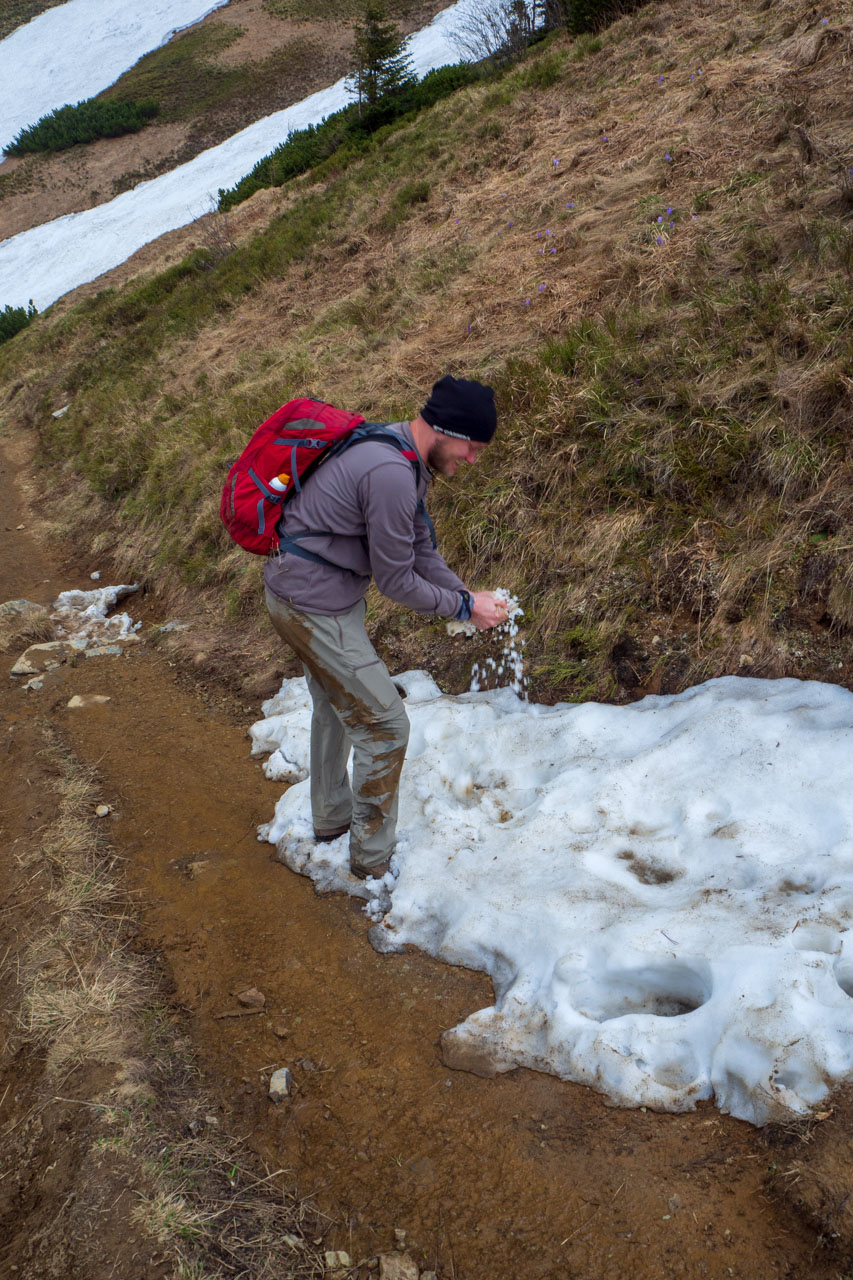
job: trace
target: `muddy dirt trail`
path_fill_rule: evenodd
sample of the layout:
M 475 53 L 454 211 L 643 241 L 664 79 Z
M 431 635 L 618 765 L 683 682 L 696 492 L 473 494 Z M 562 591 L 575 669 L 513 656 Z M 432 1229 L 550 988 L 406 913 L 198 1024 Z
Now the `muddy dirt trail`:
M 6 728 L 48 718 L 81 760 L 97 768 L 114 813 L 106 820 L 139 905 L 140 939 L 163 958 L 206 1074 L 236 1134 L 245 1135 L 271 1169 L 287 1168 L 298 1187 L 336 1221 L 327 1247 L 346 1248 L 354 1260 L 386 1250 L 401 1227 L 421 1265 L 458 1280 L 651 1277 L 815 1277 L 836 1275 L 815 1252 L 815 1237 L 765 1194 L 769 1150 L 755 1130 L 705 1107 L 685 1117 L 614 1109 L 589 1090 L 522 1070 L 491 1081 L 446 1069 L 439 1057 L 439 1033 L 491 999 L 491 984 L 481 975 L 445 966 L 416 953 L 383 957 L 371 950 L 359 904 L 340 896 L 317 897 L 310 883 L 281 866 L 255 835 L 281 791 L 249 756 L 248 722 L 224 694 L 182 674 L 157 648 L 143 642 L 122 655 L 55 669 L 40 692 L 26 692 L 3 672 L 2 713 Z M 62 588 L 93 586 L 88 574 L 99 568 L 110 582 L 105 563 L 59 564 L 24 502 L 28 442 L 0 438 L 6 506 L 1 533 L 0 600 L 22 597 L 49 604 Z M 296 1086 L 294 1098 L 276 1106 L 267 1099 L 268 1074 L 279 1065 L 290 1065 Z M 240 1016 L 235 994 L 253 985 L 267 997 L 263 1011 Z M 3 855 L 7 858 L 17 830 L 34 818 L 18 808 L 4 816 Z M 106 693 L 109 704 L 74 710 L 65 705 L 73 694 Z M 135 596 L 128 604 L 133 617 L 145 619 L 146 601 Z M 31 763 L 15 756 L 16 776 Z

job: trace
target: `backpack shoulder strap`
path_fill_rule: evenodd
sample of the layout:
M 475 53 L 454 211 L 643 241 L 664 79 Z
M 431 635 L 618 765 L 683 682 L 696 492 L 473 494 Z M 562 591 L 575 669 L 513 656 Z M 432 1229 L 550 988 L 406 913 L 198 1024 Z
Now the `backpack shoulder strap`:
M 329 457 L 343 452 L 353 445 L 368 440 L 383 440 L 394 445 L 405 458 L 411 462 L 418 480 L 421 472 L 419 454 L 403 438 L 391 429 L 391 424 L 383 423 L 363 422 L 343 439 L 334 445 L 329 452 Z
M 328 450 L 322 461 L 342 453 L 355 444 L 368 440 L 383 440 L 393 445 L 413 465 L 416 487 L 421 477 L 421 465 L 418 453 L 386 423 L 364 422 Z M 313 536 L 334 536 L 330 530 L 307 531 L 290 536 L 283 530 L 283 512 L 277 527 L 280 550 L 290 552 L 302 558 L 318 563 L 329 564 L 329 561 L 299 544 L 302 539 Z M 417 506 L 417 513 L 422 515 L 429 531 L 433 549 L 437 546 L 435 527 L 427 512 L 424 499 L 420 499 Z

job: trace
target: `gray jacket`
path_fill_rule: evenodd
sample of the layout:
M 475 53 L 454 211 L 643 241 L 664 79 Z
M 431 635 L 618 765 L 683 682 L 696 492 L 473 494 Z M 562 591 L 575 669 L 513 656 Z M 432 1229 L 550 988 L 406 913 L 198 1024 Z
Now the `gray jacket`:
M 341 454 L 326 461 L 285 508 L 284 531 L 291 536 L 308 531 L 326 530 L 331 533 L 299 540 L 302 546 L 333 563 L 326 565 L 307 560 L 288 552 L 270 556 L 265 567 L 265 583 L 272 593 L 299 611 L 328 615 L 346 612 L 364 597 L 372 576 L 382 594 L 417 611 L 451 618 L 458 612 L 465 585 L 450 569 L 432 544 L 429 529 L 418 509 L 429 485 L 429 473 L 422 459 L 417 486 L 413 466 L 392 443 L 370 440 L 357 443 Z M 389 427 L 415 449 L 409 423 L 394 423 Z

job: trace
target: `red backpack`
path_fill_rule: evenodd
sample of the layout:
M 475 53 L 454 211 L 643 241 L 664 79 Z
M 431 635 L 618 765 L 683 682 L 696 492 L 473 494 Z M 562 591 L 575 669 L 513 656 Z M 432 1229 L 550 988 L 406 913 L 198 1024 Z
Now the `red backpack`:
M 373 438 L 388 439 L 418 470 L 418 456 L 399 436 L 380 424 L 367 423 L 363 417 L 311 399 L 299 398 L 286 403 L 258 427 L 245 449 L 230 469 L 222 493 L 220 515 L 231 537 L 243 548 L 255 554 L 266 556 L 280 547 L 278 525 L 284 506 L 302 487 L 306 480 L 322 461 L 362 439 Z M 311 559 L 320 559 L 302 548 L 296 551 Z

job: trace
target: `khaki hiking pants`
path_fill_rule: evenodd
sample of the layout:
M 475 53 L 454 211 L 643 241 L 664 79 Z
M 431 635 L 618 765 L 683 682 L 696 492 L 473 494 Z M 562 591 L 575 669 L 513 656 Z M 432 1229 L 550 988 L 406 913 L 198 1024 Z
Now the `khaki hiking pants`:
M 366 608 L 364 600 L 343 614 L 330 616 L 298 612 L 267 590 L 266 601 L 274 628 L 301 659 L 313 704 L 310 757 L 310 788 L 314 830 L 324 832 L 350 825 L 350 861 L 367 868 L 382 862 L 392 855 L 395 846 L 399 782 L 409 735 L 409 722 L 400 696 L 386 668 L 371 645 L 364 626 Z M 351 749 L 353 753 L 352 788 L 346 770 Z

